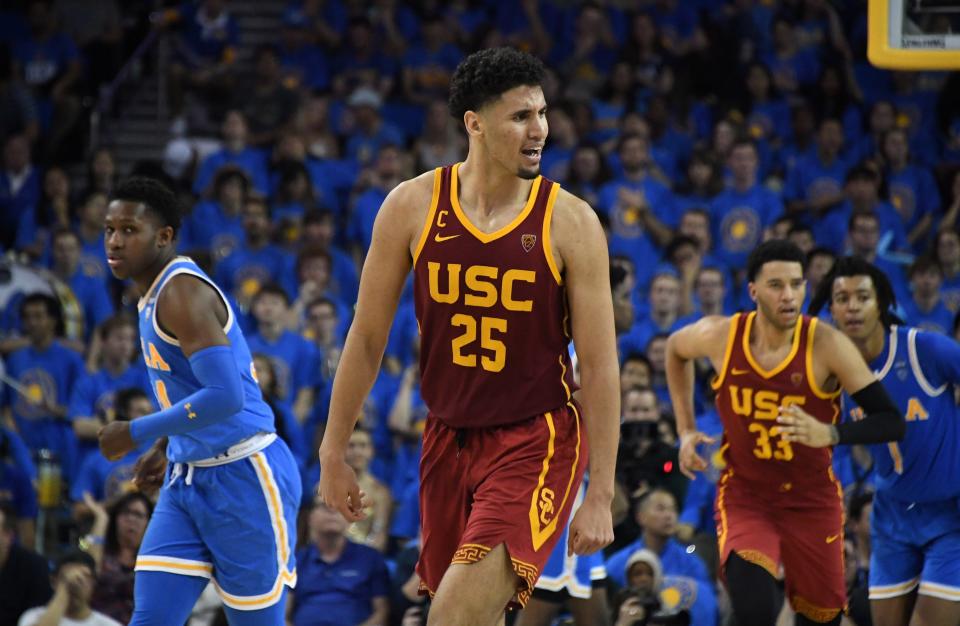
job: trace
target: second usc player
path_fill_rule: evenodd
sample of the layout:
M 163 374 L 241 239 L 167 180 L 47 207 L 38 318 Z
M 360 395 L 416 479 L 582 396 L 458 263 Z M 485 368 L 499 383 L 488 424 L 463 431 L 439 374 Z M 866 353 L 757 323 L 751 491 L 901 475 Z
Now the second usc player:
M 727 466 L 718 483 L 715 511 L 722 568 L 738 623 L 762 626 L 775 624 L 779 611 L 776 581 L 781 565 L 785 574 L 787 596 L 797 614 L 797 624 L 839 624 L 846 601 L 843 571 L 843 493 L 832 471 L 830 445 L 886 441 L 903 438 L 905 421 L 890 397 L 867 366 L 850 339 L 832 327 L 800 313 L 805 291 L 805 255 L 788 241 L 771 240 L 754 249 L 748 261 L 747 276 L 756 311 L 728 316 L 709 316 L 674 333 L 668 340 L 666 359 L 668 382 L 681 440 L 680 465 L 685 474 L 707 467 L 696 451 L 696 445 L 710 439 L 695 430 L 692 402 L 694 359 L 708 358 L 718 374 L 713 384 L 724 430 L 722 453 Z M 867 414 L 861 422 L 838 424 L 840 391 L 847 390 Z

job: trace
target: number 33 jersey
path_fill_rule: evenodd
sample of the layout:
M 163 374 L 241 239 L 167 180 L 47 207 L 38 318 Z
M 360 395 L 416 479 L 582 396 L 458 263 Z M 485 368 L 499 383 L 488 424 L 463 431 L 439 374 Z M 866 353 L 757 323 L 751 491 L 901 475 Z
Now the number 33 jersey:
M 831 466 L 831 448 L 814 448 L 784 440 L 780 435 L 777 420 L 781 407 L 796 403 L 821 422 L 834 423 L 840 414 L 839 391 L 827 392 L 819 388 L 812 372 L 813 340 L 818 319 L 805 316 L 798 318 L 790 351 L 784 360 L 769 370 L 762 368 L 750 352 L 749 338 L 756 312 L 735 314 L 732 318 L 722 370 L 713 383 L 716 394 L 716 404 L 724 427 L 723 458 L 734 476 L 762 488 L 767 486 L 777 492 L 821 486 L 835 493 L 836 488 Z
M 415 309 L 421 336 L 420 366 L 422 396 L 431 413 L 453 428 L 489 427 L 517 422 L 566 405 L 574 389 L 569 352 L 569 312 L 563 280 L 554 260 L 550 239 L 550 223 L 559 185 L 540 176 L 534 179 L 525 206 L 512 222 L 492 233 L 483 233 L 468 220 L 459 203 L 457 165 L 436 169 L 431 207 L 414 256 Z

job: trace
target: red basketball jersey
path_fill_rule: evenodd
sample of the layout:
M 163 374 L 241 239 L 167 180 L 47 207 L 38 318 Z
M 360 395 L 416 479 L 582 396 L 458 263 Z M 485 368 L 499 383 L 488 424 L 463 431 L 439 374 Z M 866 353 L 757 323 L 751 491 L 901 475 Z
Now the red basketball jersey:
M 493 233 L 483 233 L 470 222 L 459 205 L 456 165 L 436 169 L 432 204 L 414 256 L 415 310 L 421 334 L 421 394 L 431 413 L 453 428 L 487 427 L 520 421 L 565 405 L 575 388 L 572 378 L 569 352 L 568 309 L 562 280 L 552 256 L 550 241 L 550 222 L 559 185 L 540 176 L 534 180 L 524 209 L 510 224 Z
M 723 457 L 735 477 L 782 492 L 801 485 L 807 487 L 823 486 L 835 495 L 836 489 L 832 473 L 830 448 L 815 448 L 782 440 L 776 420 L 781 406 L 797 404 L 821 422 L 834 423 L 840 414 L 839 391 L 827 393 L 820 389 L 814 377 L 812 363 L 813 341 L 817 320 L 803 315 L 797 322 L 790 354 L 772 370 L 764 370 L 751 355 L 749 342 L 750 330 L 757 312 L 735 314 L 732 318 L 722 370 L 712 385 L 717 392 L 716 403 L 724 428 Z

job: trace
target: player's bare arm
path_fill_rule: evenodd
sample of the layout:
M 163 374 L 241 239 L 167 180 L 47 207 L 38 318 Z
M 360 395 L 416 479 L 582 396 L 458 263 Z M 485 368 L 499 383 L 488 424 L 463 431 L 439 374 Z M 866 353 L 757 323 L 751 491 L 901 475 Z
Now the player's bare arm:
M 697 359 L 708 358 L 718 374 L 723 373 L 727 339 L 730 331 L 731 318 L 724 316 L 707 316 L 671 334 L 666 343 L 665 364 L 669 391 L 674 411 L 678 432 L 681 438 L 681 447 L 679 455 L 680 470 L 691 479 L 694 471 L 703 471 L 707 462 L 696 453 L 696 447 L 700 442 L 713 443 L 711 438 L 697 431 L 693 406 L 694 378 L 695 380 L 694 363 Z
M 905 434 L 906 424 L 903 415 L 866 363 L 851 339 L 830 325 L 820 322 L 816 328 L 814 339 L 813 373 L 819 389 L 829 393 L 841 386 L 864 409 L 865 418 L 859 422 L 848 422 L 840 425 L 826 424 L 815 419 L 800 407 L 795 405 L 783 407 L 779 419 L 784 439 L 814 447 L 823 447 L 836 444 L 875 443 L 902 439 Z
M 571 524 L 569 551 L 581 554 L 592 553 L 613 541 L 611 507 L 614 491 L 614 470 L 619 434 L 619 375 L 609 274 L 609 262 L 605 236 L 595 213 L 587 203 L 561 190 L 556 202 L 551 234 L 555 258 L 566 285 L 571 313 L 571 326 L 581 372 L 581 396 L 588 437 L 590 482 L 583 505 L 576 514 Z
M 429 172 L 400 184 L 385 199 L 375 221 L 371 244 L 362 271 L 354 320 L 349 330 L 334 381 L 328 421 L 319 452 L 321 467 L 320 495 L 326 503 L 352 521 L 364 518 L 362 498 L 353 470 L 344 461 L 345 450 L 360 413 L 364 399 L 369 392 L 377 376 L 404 282 L 411 269 L 412 256 L 432 198 L 433 172 Z
M 156 309 L 157 321 L 164 330 L 179 340 L 181 351 L 188 357 L 204 349 L 217 346 L 228 346 L 229 342 L 223 330 L 227 317 L 225 305 L 215 290 L 201 279 L 188 275 L 179 275 L 170 279 L 157 298 Z M 101 451 L 109 459 L 121 458 L 137 446 L 131 433 L 130 422 L 114 421 L 102 428 L 99 435 Z M 148 474 L 155 475 L 162 465 L 161 454 L 166 445 L 166 437 L 157 440 L 157 445 L 145 454 L 143 479 L 146 487 L 156 483 L 155 479 L 147 479 Z

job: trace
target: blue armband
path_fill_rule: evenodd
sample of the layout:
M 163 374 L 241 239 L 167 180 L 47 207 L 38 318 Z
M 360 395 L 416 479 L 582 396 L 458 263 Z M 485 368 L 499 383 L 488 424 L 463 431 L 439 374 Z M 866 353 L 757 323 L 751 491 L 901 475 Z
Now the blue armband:
M 228 346 L 213 346 L 194 353 L 189 359 L 192 371 L 202 388 L 166 409 L 132 421 L 130 425 L 130 435 L 138 445 L 162 437 L 183 434 L 226 419 L 240 411 L 244 404 L 242 381 L 232 349 Z

